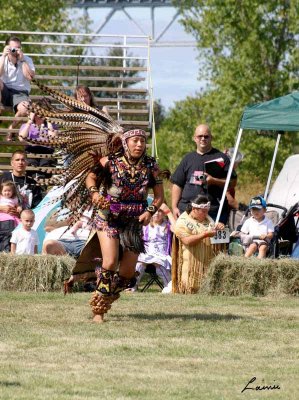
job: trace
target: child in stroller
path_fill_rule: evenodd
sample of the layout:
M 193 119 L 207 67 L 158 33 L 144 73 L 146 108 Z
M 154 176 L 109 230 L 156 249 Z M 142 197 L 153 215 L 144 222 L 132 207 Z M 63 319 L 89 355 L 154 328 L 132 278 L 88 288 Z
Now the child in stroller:
M 273 222 L 265 215 L 267 204 L 266 206 L 266 202 L 262 196 L 257 196 L 252 198 L 250 202 L 249 207 L 251 213 L 251 217 L 245 221 L 241 229 L 241 238 L 242 244 L 246 246 L 245 257 L 250 257 L 258 251 L 258 258 L 265 258 L 269 247 L 270 242 L 274 235 L 274 227 Z
M 245 258 L 250 257 L 256 253 L 258 253 L 258 258 L 265 258 L 269 249 L 270 242 L 274 235 L 274 225 L 271 219 L 270 219 L 265 215 L 267 206 L 266 202 L 262 196 L 256 196 L 251 199 L 248 210 L 244 216 L 245 219 L 250 211 L 251 216 L 241 225 L 237 229 L 237 231 L 232 232 L 231 237 L 234 238 L 239 238 L 241 243 L 240 247 L 245 249 Z
M 266 256 L 269 257 L 276 258 L 282 256 L 290 256 L 292 252 L 293 246 L 296 242 L 298 238 L 297 225 L 296 227 L 295 216 L 299 214 L 299 203 L 296 204 L 288 210 L 283 206 L 267 203 L 267 211 L 265 217 L 272 221 L 274 228 L 273 236 L 271 240 L 266 239 L 268 246 Z M 242 255 L 239 246 L 242 248 L 241 244 L 236 244 L 241 242 L 246 251 L 251 243 L 259 239 L 258 236 L 247 234 L 246 221 L 252 218 L 245 220 L 252 208 L 249 205 L 249 209 L 244 214 L 240 223 L 231 234 L 232 240 L 230 244 L 233 250 L 230 254 L 236 254 L 236 250 L 238 250 L 238 255 Z M 257 196 L 258 198 L 263 199 L 265 208 L 266 203 L 262 196 Z

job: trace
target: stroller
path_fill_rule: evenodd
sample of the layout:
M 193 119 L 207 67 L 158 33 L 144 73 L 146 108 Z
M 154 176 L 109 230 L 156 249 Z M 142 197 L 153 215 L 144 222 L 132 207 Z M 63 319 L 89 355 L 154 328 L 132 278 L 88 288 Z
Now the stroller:
M 299 206 L 299 202 L 296 202 L 285 214 L 283 213 L 281 218 L 278 223 L 275 227 L 274 236 L 272 240 L 272 252 L 271 257 L 276 258 L 283 256 L 289 256 L 292 254 L 293 246 L 297 241 L 299 236 L 298 225 Z M 273 205 L 268 204 L 272 207 Z
M 274 225 L 274 235 L 270 242 L 269 249 L 267 257 L 274 258 L 278 258 L 282 256 L 290 256 L 292 253 L 293 245 L 296 243 L 299 236 L 298 231 L 298 223 L 299 219 L 295 220 L 295 219 L 299 214 L 299 203 L 297 202 L 288 210 L 284 207 L 279 205 L 268 203 L 267 208 L 266 216 L 271 219 Z M 244 247 L 241 241 L 241 228 L 246 219 L 249 218 L 249 207 L 245 212 L 238 211 L 238 215 L 234 217 L 234 222 L 239 222 L 239 225 L 230 227 L 233 232 L 229 248 L 229 254 L 240 255 L 244 253 Z M 276 209 L 280 209 L 280 214 Z

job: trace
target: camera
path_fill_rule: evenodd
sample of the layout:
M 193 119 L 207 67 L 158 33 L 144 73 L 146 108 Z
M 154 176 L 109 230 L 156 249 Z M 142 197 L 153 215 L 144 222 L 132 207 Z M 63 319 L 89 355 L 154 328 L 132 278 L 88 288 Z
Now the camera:
M 195 179 L 198 181 L 205 181 L 206 179 L 206 175 L 202 174 L 204 175 L 201 175 L 195 176 Z
M 10 49 L 11 53 L 15 53 L 19 50 L 16 48 L 12 48 Z

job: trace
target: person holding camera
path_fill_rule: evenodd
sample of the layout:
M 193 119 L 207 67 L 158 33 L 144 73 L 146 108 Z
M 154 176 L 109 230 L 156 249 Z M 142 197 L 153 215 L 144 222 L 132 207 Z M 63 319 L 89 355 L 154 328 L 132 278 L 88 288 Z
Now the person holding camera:
M 196 151 L 187 154 L 183 159 L 175 171 L 171 178 L 172 186 L 172 206 L 174 218 L 178 218 L 185 210 L 190 201 L 199 195 L 207 195 L 210 202 L 209 215 L 215 220 L 216 218 L 230 162 L 229 157 L 225 154 L 217 149 L 212 147 L 212 135 L 209 126 L 204 124 L 199 124 L 196 128 L 194 133 L 193 140 L 196 144 Z M 227 201 L 226 199 L 220 218 L 220 222 L 226 224 L 228 219 L 229 210 Z M 230 186 L 235 187 L 237 176 L 233 170 Z
M 9 107 L 13 107 L 15 113 L 15 117 L 23 117 L 28 115 L 29 95 L 31 87 L 30 83 L 34 76 L 35 72 L 35 68 L 32 59 L 23 53 L 20 39 L 13 36 L 7 39 L 5 45 L 2 55 L 0 58 L 0 113 L 1 111 L 1 105 Z M 19 124 L 15 119 L 10 126 L 9 130 L 14 128 Z M 13 135 L 11 131 L 6 138 L 9 141 L 13 140 Z

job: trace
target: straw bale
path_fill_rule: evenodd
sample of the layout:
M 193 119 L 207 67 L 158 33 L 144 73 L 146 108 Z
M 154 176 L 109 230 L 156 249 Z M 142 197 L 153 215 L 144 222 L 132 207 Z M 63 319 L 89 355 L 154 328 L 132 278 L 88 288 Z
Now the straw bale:
M 268 258 L 259 260 L 255 257 L 247 258 L 222 254 L 214 258 L 210 265 L 205 279 L 201 291 L 213 295 L 218 294 L 234 296 L 245 295 L 263 296 L 277 294 L 299 295 L 299 264 L 298 260 L 289 258 L 273 259 Z
M 44 291 L 56 291 L 61 290 L 63 281 L 70 277 L 72 269 L 75 263 L 74 259 L 68 256 L 36 255 L 21 255 L 17 256 L 6 253 L 0 253 L 0 272 L 1 276 L 0 283 L 0 290 L 17 291 L 35 291 L 39 292 Z

